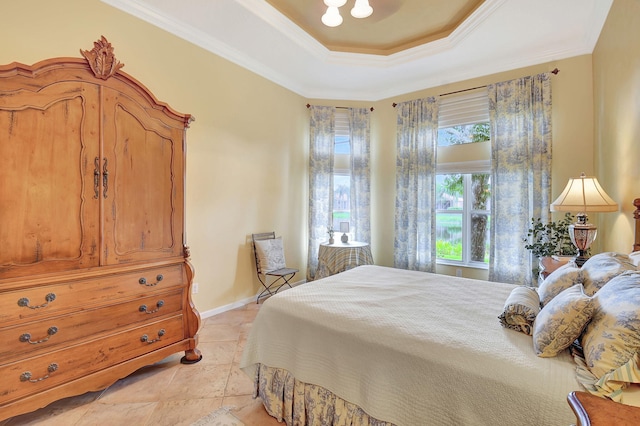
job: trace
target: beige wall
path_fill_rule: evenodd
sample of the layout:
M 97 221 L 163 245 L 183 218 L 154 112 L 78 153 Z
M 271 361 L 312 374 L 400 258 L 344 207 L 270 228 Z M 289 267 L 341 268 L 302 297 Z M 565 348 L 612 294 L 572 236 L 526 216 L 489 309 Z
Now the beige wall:
M 581 56 L 497 74 L 411 93 L 373 103 L 355 103 L 339 102 L 344 106 L 375 107 L 371 117 L 372 217 L 372 251 L 375 263 L 387 266 L 393 266 L 395 192 L 396 112 L 391 104 L 418 98 L 437 95 L 553 70 L 556 66 L 561 71 L 552 77 L 553 117 L 553 134 L 552 197 L 560 194 L 569 177 L 577 176 L 583 171 L 588 174 L 594 173 L 593 144 L 593 112 L 592 71 L 591 55 Z M 470 269 L 463 269 L 463 276 L 474 278 L 487 278 L 486 270 Z M 455 268 L 438 266 L 438 273 L 455 274 Z M 336 105 L 329 100 L 310 100 L 311 104 Z
M 640 198 L 640 27 L 637 20 L 640 15 L 640 0 L 615 0 L 593 54 L 594 93 L 596 117 L 595 124 L 595 141 L 596 175 L 608 194 L 620 204 L 619 213 L 601 213 L 598 222 L 598 238 L 604 250 L 624 252 L 629 252 L 633 244 L 633 234 L 635 225 L 632 218 L 634 209 L 632 203 L 635 198 Z
M 374 107 L 371 124 L 372 146 L 372 249 L 376 264 L 393 265 L 395 182 L 395 112 L 392 103 L 454 91 L 560 68 L 560 73 L 553 77 L 553 195 L 559 194 L 570 176 L 597 173 L 606 190 L 624 206 L 621 214 L 609 214 L 598 238 L 603 249 L 627 251 L 630 244 L 630 201 L 638 195 L 638 152 L 637 133 L 639 70 L 639 30 L 633 28 L 632 16 L 639 16 L 640 6 L 636 0 L 616 0 L 593 58 L 588 55 L 515 70 L 412 93 L 372 103 L 307 100 L 221 58 L 96 0 L 68 0 L 62 1 L 24 0 L 2 4 L 3 23 L 0 27 L 0 65 L 16 61 L 29 64 L 51 57 L 62 56 L 80 57 L 79 49 L 89 49 L 102 34 L 114 45 L 117 58 L 126 64 L 123 70 L 142 82 L 161 100 L 181 112 L 193 114 L 196 120 L 188 131 L 187 178 L 187 235 L 200 292 L 193 298 L 200 312 L 212 311 L 252 297 L 259 290 L 252 263 L 252 251 L 246 240 L 252 232 L 274 230 L 285 238 L 287 263 L 302 270 L 298 278 L 302 279 L 306 268 L 307 214 L 308 113 L 304 103 Z M 483 277 L 481 271 L 464 271 L 464 276 Z M 598 119 L 594 122 L 594 86 Z
M 196 119 L 187 133 L 187 240 L 196 272 L 195 281 L 199 283 L 199 293 L 193 296 L 196 307 L 203 312 L 255 296 L 259 284 L 254 276 L 253 257 L 247 238 L 251 233 L 274 230 L 285 238 L 287 262 L 303 271 L 306 267 L 306 187 L 307 147 L 308 115 L 303 98 L 198 47 L 96 0 L 69 0 L 61 1 L 23 0 L 2 3 L 3 22 L 0 26 L 0 65 L 16 61 L 28 64 L 57 56 L 80 57 L 79 49 L 91 49 L 102 34 L 114 45 L 116 57 L 125 64 L 123 70 L 147 86 L 159 100 L 165 102 L 178 111 L 192 114 Z

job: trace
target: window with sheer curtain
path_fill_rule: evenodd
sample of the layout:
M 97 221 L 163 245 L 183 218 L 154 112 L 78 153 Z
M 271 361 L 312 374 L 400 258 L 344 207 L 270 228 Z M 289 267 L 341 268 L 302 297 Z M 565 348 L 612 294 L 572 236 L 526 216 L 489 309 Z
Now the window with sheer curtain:
M 522 242 L 531 217 L 539 217 L 546 221 L 549 216 L 551 169 L 551 89 L 550 72 L 489 85 L 476 97 L 483 103 L 482 98 L 488 99 L 489 120 L 460 118 L 474 116 L 461 103 L 448 105 L 447 99 L 426 98 L 398 104 L 397 121 L 396 197 L 394 263 L 398 268 L 434 271 L 436 258 L 445 259 L 445 252 L 438 252 L 436 226 L 438 222 L 449 232 L 458 227 L 461 241 L 467 236 L 466 248 L 449 261 L 488 263 L 489 280 L 521 284 L 532 282 L 530 258 Z M 438 201 L 437 175 L 441 175 L 442 183 L 456 188 L 448 199 L 441 197 Z M 474 126 L 486 141 L 475 141 L 473 133 L 463 126 Z M 451 143 L 452 138 L 471 135 L 465 143 Z M 439 240 L 444 243 L 451 243 L 451 236 L 443 234 Z M 455 218 L 451 205 L 461 210 Z M 449 215 L 436 217 L 436 205 L 439 213 Z
M 319 244 L 328 240 L 328 229 L 338 230 L 341 222 L 348 222 L 350 239 L 370 243 L 370 111 L 365 108 L 340 108 L 311 106 L 310 157 L 309 252 L 307 279 L 312 280 L 315 274 Z

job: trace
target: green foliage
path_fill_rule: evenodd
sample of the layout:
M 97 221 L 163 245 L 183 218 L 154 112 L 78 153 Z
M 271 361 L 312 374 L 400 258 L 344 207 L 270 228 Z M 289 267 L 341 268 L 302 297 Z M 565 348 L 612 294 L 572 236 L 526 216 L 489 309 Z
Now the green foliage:
M 548 257 L 555 255 L 572 255 L 576 254 L 576 249 L 570 238 L 568 228 L 574 221 L 574 216 L 570 213 L 566 213 L 563 219 L 555 222 L 542 223 L 541 218 L 531 218 L 531 227 L 527 233 L 527 238 L 522 239 L 526 243 L 525 248 L 531 251 L 533 255 L 539 258 Z
M 472 142 L 484 142 L 490 140 L 490 123 L 475 123 L 472 128 Z
M 452 260 L 462 260 L 462 243 L 452 244 L 447 241 L 438 240 L 436 243 L 436 253 L 437 258 Z
M 490 140 L 490 125 L 488 122 L 465 125 L 460 125 L 452 126 L 447 128 L 439 129 L 438 134 L 438 145 L 443 146 L 447 146 L 481 142 L 485 142 Z
M 464 188 L 463 183 L 463 176 L 460 174 L 453 174 L 451 175 L 446 175 L 441 190 L 442 193 L 448 194 L 454 196 L 462 196 Z

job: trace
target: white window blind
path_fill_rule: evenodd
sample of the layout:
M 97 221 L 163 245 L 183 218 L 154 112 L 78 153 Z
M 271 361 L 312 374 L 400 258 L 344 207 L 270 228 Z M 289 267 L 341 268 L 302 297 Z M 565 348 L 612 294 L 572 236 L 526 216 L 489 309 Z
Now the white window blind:
M 482 88 L 471 91 L 444 96 L 440 102 L 438 120 L 438 127 L 441 128 L 485 122 L 489 122 L 489 108 L 488 97 L 486 88 Z
M 335 137 L 345 137 L 349 138 L 350 134 L 349 117 L 347 109 L 341 108 L 336 108 L 334 117 L 335 121 Z

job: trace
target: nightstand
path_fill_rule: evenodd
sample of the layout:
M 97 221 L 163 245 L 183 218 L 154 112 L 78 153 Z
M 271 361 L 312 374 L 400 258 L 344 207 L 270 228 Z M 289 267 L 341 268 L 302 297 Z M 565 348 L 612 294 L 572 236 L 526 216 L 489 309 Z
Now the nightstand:
M 564 256 L 560 257 L 553 256 L 551 257 L 545 257 L 541 258 L 539 262 L 540 274 L 540 278 L 544 279 L 555 270 L 564 265 L 575 257 Z
M 635 426 L 640 425 L 640 408 L 619 403 L 587 393 L 588 392 L 575 391 L 568 395 L 567 400 L 577 419 L 577 426 Z

